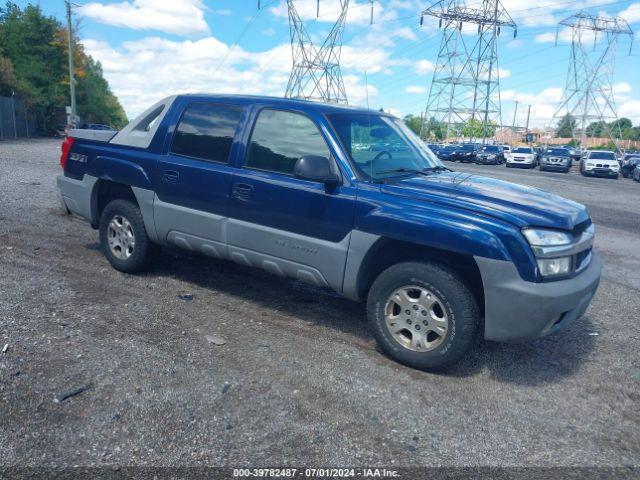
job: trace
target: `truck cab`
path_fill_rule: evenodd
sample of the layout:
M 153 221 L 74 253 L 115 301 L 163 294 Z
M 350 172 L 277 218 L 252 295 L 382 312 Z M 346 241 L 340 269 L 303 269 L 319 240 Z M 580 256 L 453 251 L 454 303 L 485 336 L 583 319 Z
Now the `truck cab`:
M 559 330 L 583 314 L 597 288 L 602 264 L 592 248 L 594 233 L 589 214 L 583 205 L 531 188 L 449 170 L 402 121 L 390 115 L 358 108 L 278 98 L 224 95 L 180 95 L 160 100 L 119 132 L 74 130 L 62 146 L 62 174 L 56 178 L 63 210 L 84 217 L 99 233 L 103 253 L 114 268 L 132 274 L 151 267 L 159 247 L 175 247 L 256 268 L 333 290 L 350 299 L 364 302 L 373 335 L 387 355 L 412 367 L 430 370 L 450 367 L 468 351 L 478 333 L 490 340 L 514 342 L 532 340 Z

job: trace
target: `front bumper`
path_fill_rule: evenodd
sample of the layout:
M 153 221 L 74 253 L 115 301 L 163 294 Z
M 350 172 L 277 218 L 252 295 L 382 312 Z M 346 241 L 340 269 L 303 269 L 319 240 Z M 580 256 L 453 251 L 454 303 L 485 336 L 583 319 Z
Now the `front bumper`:
M 613 170 L 606 168 L 585 168 L 584 173 L 591 176 L 608 177 L 617 177 L 619 174 L 619 170 Z
M 598 287 L 602 266 L 600 258 L 593 251 L 590 266 L 573 278 L 554 282 L 536 283 L 523 281 L 512 262 L 475 257 L 483 280 L 485 299 L 485 339 L 506 342 L 519 342 L 531 340 L 556 332 L 584 314 Z
M 540 163 L 540 167 L 549 170 L 556 170 L 563 171 L 571 168 L 571 163 L 553 162 L 549 162 L 541 161 Z

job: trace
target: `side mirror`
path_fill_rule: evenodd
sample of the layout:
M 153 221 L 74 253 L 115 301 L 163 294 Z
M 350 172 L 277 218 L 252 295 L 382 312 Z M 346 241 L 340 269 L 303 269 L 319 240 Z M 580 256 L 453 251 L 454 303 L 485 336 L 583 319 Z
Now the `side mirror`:
M 331 162 L 328 158 L 320 156 L 309 155 L 301 157 L 297 160 L 294 166 L 294 176 L 300 179 L 324 183 L 327 189 L 332 189 L 336 187 L 340 184 L 341 180 L 340 176 L 332 170 Z

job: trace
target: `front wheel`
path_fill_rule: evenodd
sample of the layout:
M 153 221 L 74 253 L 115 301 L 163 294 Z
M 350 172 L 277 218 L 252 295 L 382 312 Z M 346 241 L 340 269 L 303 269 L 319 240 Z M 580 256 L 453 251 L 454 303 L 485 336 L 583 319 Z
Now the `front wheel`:
M 407 262 L 391 266 L 374 281 L 367 298 L 367 315 L 372 332 L 383 351 L 396 361 L 412 367 L 424 370 L 438 370 L 453 365 L 469 350 L 474 341 L 480 321 L 479 307 L 470 290 L 454 271 L 435 263 Z
M 146 232 L 142 215 L 137 205 L 128 200 L 118 199 L 108 203 L 101 214 L 99 228 L 101 246 L 104 254 L 110 263 L 115 269 L 128 273 L 136 273 L 145 270 L 148 266 L 155 249 Z

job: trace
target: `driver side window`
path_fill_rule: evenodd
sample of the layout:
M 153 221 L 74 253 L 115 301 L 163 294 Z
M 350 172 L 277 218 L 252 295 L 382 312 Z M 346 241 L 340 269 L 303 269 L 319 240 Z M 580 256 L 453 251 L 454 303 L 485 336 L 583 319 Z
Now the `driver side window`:
M 269 171 L 293 176 L 294 166 L 299 158 L 306 155 L 315 155 L 330 158 L 330 152 L 318 128 L 313 121 L 304 115 L 292 112 L 266 109 L 261 111 L 255 124 L 251 139 L 245 164 L 247 168 Z

